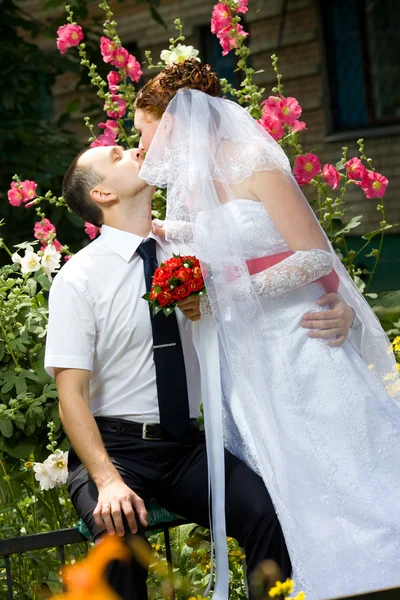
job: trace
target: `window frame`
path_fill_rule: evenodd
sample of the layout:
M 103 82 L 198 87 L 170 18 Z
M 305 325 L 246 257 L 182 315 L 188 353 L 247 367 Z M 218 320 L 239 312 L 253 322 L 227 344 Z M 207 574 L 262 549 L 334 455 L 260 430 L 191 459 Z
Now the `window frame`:
M 333 79 L 328 47 L 328 39 L 323 4 L 327 0 L 318 0 L 317 4 L 318 20 L 320 25 L 318 32 L 321 60 L 321 74 L 323 86 L 322 104 L 324 108 L 326 134 L 324 138 L 328 141 L 339 141 L 354 138 L 354 136 L 363 137 L 375 137 L 400 133 L 400 116 L 381 118 L 375 117 L 375 110 L 372 83 L 372 73 L 367 25 L 366 0 L 354 0 L 360 35 L 360 50 L 362 61 L 363 84 L 365 97 L 365 107 L 368 119 L 368 123 L 357 128 L 345 127 L 341 129 L 335 126 L 334 117 L 334 99 Z

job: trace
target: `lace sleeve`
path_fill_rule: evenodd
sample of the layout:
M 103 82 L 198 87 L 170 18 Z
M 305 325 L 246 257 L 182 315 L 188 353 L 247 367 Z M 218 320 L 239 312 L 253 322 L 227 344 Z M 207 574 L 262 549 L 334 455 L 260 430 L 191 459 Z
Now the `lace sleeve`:
M 210 303 L 207 295 L 205 294 L 200 296 L 200 313 L 202 318 L 206 316 L 212 316 L 212 311 Z
M 258 294 L 271 297 L 281 295 L 287 292 L 297 289 L 322 277 L 329 274 L 332 270 L 333 266 L 333 262 L 331 254 L 326 251 L 318 249 L 303 251 L 296 251 L 295 253 L 276 265 L 257 274 L 252 277 L 253 286 Z
M 258 295 L 270 297 L 278 296 L 299 288 L 320 278 L 331 273 L 333 266 L 333 260 L 330 253 L 319 249 L 314 249 L 305 251 L 297 251 L 292 255 L 275 265 L 251 277 L 252 287 Z M 232 292 L 235 297 L 245 299 L 248 295 L 250 290 L 246 281 L 240 280 L 232 283 Z
M 159 227 L 163 228 L 165 232 L 165 239 L 168 241 L 173 240 L 177 240 L 183 243 L 189 244 L 194 243 L 194 238 L 193 229 L 191 223 L 186 221 L 180 221 L 164 220 L 154 219 L 154 223 Z

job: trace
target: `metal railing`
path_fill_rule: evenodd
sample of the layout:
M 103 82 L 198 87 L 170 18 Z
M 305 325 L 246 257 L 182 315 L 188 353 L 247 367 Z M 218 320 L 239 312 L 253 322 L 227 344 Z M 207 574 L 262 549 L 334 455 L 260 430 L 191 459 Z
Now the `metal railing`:
M 5 565 L 8 600 L 13 600 L 13 583 L 11 557 L 14 554 L 20 554 L 31 551 L 49 548 L 57 548 L 59 553 L 60 563 L 62 567 L 65 563 L 65 546 L 80 543 L 89 543 L 88 538 L 81 533 L 77 527 L 67 529 L 27 535 L 0 540 L 0 558 L 4 559 Z M 172 591 L 171 600 L 175 600 L 174 589 L 174 583 L 171 548 L 169 529 L 186 523 L 188 522 L 180 518 L 175 521 L 170 521 L 163 523 L 157 523 L 148 527 L 147 531 L 158 530 L 162 530 L 164 536 L 168 569 L 168 578 Z

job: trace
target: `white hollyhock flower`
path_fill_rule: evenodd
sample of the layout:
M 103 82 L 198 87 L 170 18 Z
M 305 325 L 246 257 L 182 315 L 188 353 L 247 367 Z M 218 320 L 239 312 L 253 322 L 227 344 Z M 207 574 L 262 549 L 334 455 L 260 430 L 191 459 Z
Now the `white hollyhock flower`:
M 66 483 L 68 476 L 67 462 L 68 458 L 68 452 L 64 452 L 60 450 L 56 450 L 55 454 L 52 454 L 45 460 L 43 464 L 46 468 L 51 478 L 55 483 L 62 484 Z
M 16 252 L 17 253 L 12 254 L 12 256 L 11 258 L 13 263 L 16 263 L 21 264 L 22 257 Z
M 39 482 L 41 490 L 48 490 L 54 488 L 57 482 L 52 478 L 47 468 L 44 463 L 34 463 L 33 468 L 35 475 L 35 479 Z
M 191 45 L 188 46 L 180 44 L 176 44 L 178 45 L 172 50 L 163 50 L 160 55 L 160 59 L 165 62 L 167 66 L 178 63 L 190 58 L 194 58 L 199 61 L 201 60 L 198 57 L 199 51 Z
M 32 246 L 28 246 L 24 255 L 19 262 L 21 266 L 21 272 L 25 274 L 38 271 L 41 267 L 40 258 L 33 250 Z
M 41 259 L 41 265 L 45 272 L 48 276 L 55 271 L 60 268 L 61 253 L 57 251 L 55 247 L 51 244 L 46 246 L 44 252 L 43 250 L 43 255 Z

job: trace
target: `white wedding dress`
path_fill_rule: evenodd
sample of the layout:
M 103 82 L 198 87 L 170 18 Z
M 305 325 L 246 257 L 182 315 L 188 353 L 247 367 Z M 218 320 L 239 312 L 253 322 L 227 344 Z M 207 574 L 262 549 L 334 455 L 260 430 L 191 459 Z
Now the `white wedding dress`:
M 220 345 L 220 357 L 224 403 L 224 434 L 226 447 L 261 475 L 274 502 L 291 557 L 296 590 L 305 590 L 308 600 L 317 600 L 400 584 L 400 409 L 382 385 L 348 342 L 337 348 L 328 347 L 326 340 L 311 339 L 300 325 L 302 315 L 319 309 L 315 302 L 325 291 L 317 281 L 290 292 L 294 279 L 286 282 L 287 292 L 278 277 L 279 296 L 260 298 L 265 305 L 263 319 L 253 325 L 264 337 L 261 374 L 253 372 L 251 356 L 252 332 L 250 327 L 248 338 L 241 340 L 242 354 L 234 358 L 235 372 L 229 373 Z M 282 252 L 288 249 L 262 204 L 240 198 L 221 206 L 220 211 L 229 211 L 241 236 L 240 242 L 248 260 Z M 264 399 L 253 394 L 253 377 L 262 376 L 269 393 L 268 408 Z M 275 419 L 274 427 L 269 427 L 271 410 Z M 240 382 L 240 395 L 236 390 Z
M 400 584 L 400 407 L 385 390 L 388 385 L 399 397 L 400 381 L 390 344 L 380 324 L 341 263 L 292 174 L 292 168 L 284 151 L 241 106 L 222 98 L 215 98 L 197 90 L 181 89 L 168 106 L 145 158 L 140 174 L 149 184 L 167 188 L 166 236 L 195 241 L 194 252 L 201 259 L 212 315 L 194 323 L 194 337 L 200 361 L 217 570 L 213 599 L 228 600 L 229 574 L 226 542 L 223 429 L 226 447 L 261 475 L 275 505 L 291 557 L 296 590 L 305 590 L 308 600 L 319 600 Z M 300 324 L 303 314 L 320 310 L 315 301 L 326 292 L 330 276 L 337 275 L 340 295 L 352 306 L 361 324 L 360 356 L 348 342 L 337 348 L 329 347 L 326 340 L 310 338 Z M 275 265 L 267 257 L 287 252 L 286 257 Z M 241 198 L 249 192 L 264 203 Z

